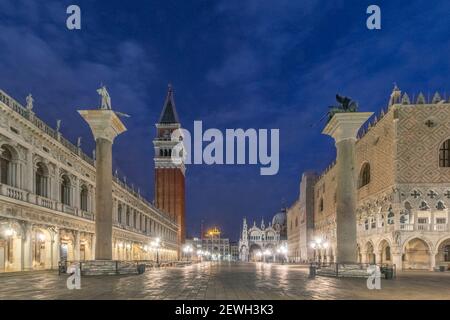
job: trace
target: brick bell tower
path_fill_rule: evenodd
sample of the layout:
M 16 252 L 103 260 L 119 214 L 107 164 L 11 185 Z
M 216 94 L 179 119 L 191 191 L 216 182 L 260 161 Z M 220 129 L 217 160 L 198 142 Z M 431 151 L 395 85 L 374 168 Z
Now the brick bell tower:
M 153 142 L 155 153 L 154 161 L 155 165 L 155 206 L 159 209 L 169 214 L 179 225 L 179 229 L 177 237 L 177 241 L 179 245 L 178 256 L 180 258 L 180 250 L 181 246 L 185 241 L 185 166 L 183 160 L 174 161 L 172 157 L 173 147 L 179 143 L 179 139 L 172 139 L 171 135 L 173 131 L 178 130 L 181 126 L 175 106 L 172 86 L 169 84 L 167 95 L 164 104 L 158 123 L 156 124 L 157 132 L 156 137 Z

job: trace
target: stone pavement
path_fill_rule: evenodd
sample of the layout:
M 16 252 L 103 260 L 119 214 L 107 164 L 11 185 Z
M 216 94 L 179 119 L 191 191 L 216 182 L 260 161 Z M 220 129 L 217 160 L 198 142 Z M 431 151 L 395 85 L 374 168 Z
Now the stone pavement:
M 450 299 L 450 273 L 426 272 L 402 272 L 393 280 L 382 280 L 381 290 L 368 290 L 365 279 L 332 278 L 320 277 L 308 279 L 308 268 L 292 265 L 277 265 L 258 263 L 205 262 L 205 263 L 179 268 L 171 268 L 147 270 L 143 275 L 133 276 L 94 276 L 81 278 L 81 290 L 68 290 L 66 286 L 67 275 L 59 276 L 56 271 L 48 271 L 8 274 L 0 274 L 0 299 L 168 299 L 249 299 L 253 300 L 278 299 Z

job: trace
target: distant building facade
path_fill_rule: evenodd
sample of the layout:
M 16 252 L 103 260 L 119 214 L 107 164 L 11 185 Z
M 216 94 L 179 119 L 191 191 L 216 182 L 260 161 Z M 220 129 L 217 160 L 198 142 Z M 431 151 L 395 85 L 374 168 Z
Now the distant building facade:
M 81 151 L 81 141 L 75 146 L 61 135 L 59 120 L 56 130 L 50 127 L 37 117 L 32 110 L 32 99 L 28 99 L 27 107 L 24 107 L 0 89 L 0 271 L 15 271 L 57 268 L 59 260 L 73 261 L 94 259 L 95 245 L 96 241 L 94 220 L 96 175 L 94 161 Z M 160 260 L 172 260 L 177 259 L 179 226 L 173 216 L 157 208 L 115 175 L 113 181 L 113 259 L 124 260 L 156 260 L 156 252 L 150 248 L 149 243 L 156 238 L 162 239 L 159 254 Z
M 395 264 L 398 269 L 422 269 L 431 270 L 441 266 L 450 267 L 450 214 L 448 209 L 450 202 L 450 105 L 437 93 L 429 103 L 421 93 L 413 104 L 406 93 L 402 95 L 399 89 L 395 88 L 391 96 L 387 113 L 382 112 L 360 135 L 356 143 L 356 164 L 354 175 L 357 180 L 357 253 L 359 262 Z M 314 259 L 322 261 L 335 261 L 336 243 L 336 192 L 335 169 L 334 163 L 319 176 L 314 184 L 314 195 L 306 193 L 309 203 L 314 203 L 313 217 L 305 216 L 313 226 L 312 238 L 306 230 L 306 241 L 319 239 L 324 246 L 315 247 Z M 288 232 L 291 241 L 296 243 L 298 238 L 297 232 Z
M 313 239 L 314 229 L 314 187 L 318 177 L 314 172 L 307 172 L 302 175 L 302 178 L 300 184 L 300 192 L 299 197 L 287 211 L 287 223 L 288 245 L 288 260 L 291 262 L 308 262 L 313 260 L 314 254 L 310 244 Z
M 278 248 L 282 245 L 287 243 L 287 224 L 286 209 L 282 209 L 281 211 L 274 215 L 273 219 L 269 223 L 266 228 L 263 218 L 259 228 L 254 221 L 253 226 L 249 227 L 245 217 L 243 221 L 241 236 L 239 242 L 239 256 L 241 261 L 262 261 L 261 255 L 265 250 L 269 250 L 272 254 L 266 259 L 270 260 L 274 260 Z

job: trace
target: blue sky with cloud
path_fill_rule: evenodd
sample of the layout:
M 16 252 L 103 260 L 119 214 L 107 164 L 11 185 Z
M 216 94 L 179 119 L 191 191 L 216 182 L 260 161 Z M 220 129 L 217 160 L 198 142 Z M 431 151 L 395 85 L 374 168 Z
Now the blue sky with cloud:
M 189 166 L 187 173 L 187 224 L 190 235 L 199 233 L 201 219 L 205 219 L 205 225 L 219 225 L 230 237 L 237 238 L 242 217 L 247 216 L 251 220 L 271 217 L 280 207 L 283 201 L 291 204 L 298 195 L 299 179 L 302 172 L 311 169 L 320 171 L 334 159 L 333 141 L 320 133 L 323 124 L 311 127 L 334 101 L 337 91 L 358 100 L 361 109 L 378 111 L 385 107 L 394 82 L 411 94 L 422 91 L 426 94 L 448 90 L 450 71 L 450 24 L 448 20 L 450 5 L 449 1 L 376 1 L 382 11 L 382 30 L 371 31 L 366 28 L 366 8 L 372 1 L 279 0 L 160 1 L 132 0 L 128 1 L 2 0 L 0 4 L 0 87 L 21 102 L 30 91 L 35 99 L 35 111 L 50 125 L 55 126 L 56 119 L 62 119 L 62 133 L 74 142 L 78 136 L 83 136 L 83 147 L 89 155 L 94 146 L 89 129 L 76 112 L 80 107 L 95 107 L 98 103 L 97 89 L 101 83 L 108 85 L 114 108 L 133 115 L 125 122 L 129 130 L 118 138 L 114 146 L 114 165 L 129 182 L 141 188 L 148 198 L 153 199 L 153 149 L 154 125 L 160 113 L 169 81 L 173 84 L 178 112 L 185 127 L 192 130 L 193 120 L 202 120 L 205 128 L 280 128 L 280 170 L 277 176 L 259 176 L 259 166 Z M 82 31 L 70 31 L 65 28 L 66 9 L 69 4 L 78 4 L 82 11 Z

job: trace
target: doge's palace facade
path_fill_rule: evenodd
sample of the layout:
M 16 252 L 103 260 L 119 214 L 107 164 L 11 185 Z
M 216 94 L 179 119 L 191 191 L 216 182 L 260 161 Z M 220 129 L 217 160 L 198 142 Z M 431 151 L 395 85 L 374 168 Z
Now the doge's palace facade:
M 93 259 L 95 250 L 95 228 L 94 224 L 95 192 L 95 161 L 82 152 L 79 141 L 77 146 L 72 144 L 61 135 L 58 122 L 56 130 L 47 125 L 34 114 L 32 97 L 28 96 L 26 108 L 0 89 L 0 271 L 15 271 L 56 268 L 60 260 L 72 261 Z M 175 260 L 177 256 L 177 238 L 178 226 L 174 219 L 154 206 L 115 176 L 113 183 L 113 259 L 124 260 L 156 260 L 157 253 L 160 260 Z M 149 246 L 150 241 L 160 237 L 162 246 L 156 251 Z
M 392 93 L 387 112 L 383 112 L 370 123 L 360 134 L 356 142 L 356 156 L 355 179 L 357 179 L 357 250 L 358 261 L 362 263 L 395 264 L 398 269 L 412 269 L 433 270 L 439 267 L 450 268 L 450 262 L 450 168 L 450 103 L 437 94 L 428 102 L 422 93 L 413 101 L 396 87 Z M 312 242 L 316 241 L 327 246 L 311 244 L 314 249 L 313 259 L 328 262 L 336 261 L 336 167 L 334 163 L 320 175 L 314 185 L 313 231 Z

